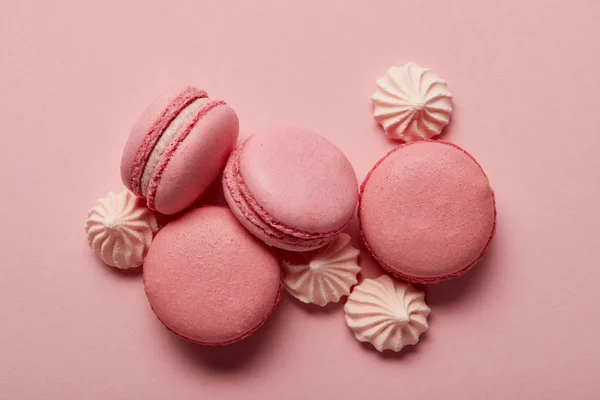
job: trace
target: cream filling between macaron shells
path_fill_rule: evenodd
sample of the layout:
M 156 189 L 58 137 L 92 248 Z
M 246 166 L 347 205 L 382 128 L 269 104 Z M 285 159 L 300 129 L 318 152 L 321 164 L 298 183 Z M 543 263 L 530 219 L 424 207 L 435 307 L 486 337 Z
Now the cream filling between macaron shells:
M 143 196 L 147 196 L 149 183 L 155 171 L 156 167 L 161 160 L 163 155 L 170 144 L 177 136 L 177 135 L 193 115 L 200 111 L 202 107 L 211 100 L 207 97 L 203 97 L 195 100 L 185 107 L 171 122 L 164 131 L 154 147 L 149 157 L 144 169 L 141 181 L 141 188 Z

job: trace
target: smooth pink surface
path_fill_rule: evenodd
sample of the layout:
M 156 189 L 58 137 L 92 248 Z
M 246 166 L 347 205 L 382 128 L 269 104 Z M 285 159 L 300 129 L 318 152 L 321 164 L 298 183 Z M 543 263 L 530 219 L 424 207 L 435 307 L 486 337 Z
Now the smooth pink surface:
M 305 232 L 284 224 L 272 217 L 262 206 L 247 189 L 239 170 L 240 154 L 246 142 L 233 152 L 223 172 L 222 186 L 225 201 L 239 221 L 252 233 L 270 246 L 291 251 L 307 251 L 321 247 L 333 239 L 338 232 L 346 226 L 340 226 L 337 230 L 320 233 L 313 233 Z
M 251 136 L 231 156 L 223 174 L 223 186 L 226 200 L 239 220 L 253 233 L 271 246 L 294 251 L 307 251 L 323 246 L 335 238 L 339 232 L 347 226 L 356 209 L 358 194 L 358 187 L 355 173 L 347 157 L 333 144 L 321 136 L 305 129 L 288 127 L 274 129 Z
M 494 231 L 496 214 L 493 191 L 484 172 L 474 159 L 463 150 L 447 142 L 425 141 L 401 145 L 385 156 L 367 176 L 361 187 L 361 199 L 359 209 L 359 216 L 362 234 L 375 258 L 390 271 L 410 281 L 430 283 L 456 276 L 463 273 L 482 257 L 489 244 Z
M 186 213 L 161 229 L 153 241 L 143 267 L 143 277 L 145 290 L 152 309 L 160 320 L 171 330 L 186 339 L 205 344 L 229 344 L 245 337 L 259 328 L 274 309 L 279 299 L 281 282 L 279 263 L 274 252 L 244 229 L 226 207 L 202 207 Z
M 331 143 L 319 135 L 301 128 L 279 128 L 254 135 L 248 140 L 240 154 L 239 169 L 247 188 L 254 198 L 269 214 L 282 223 L 302 231 L 320 233 L 338 229 L 346 224 L 356 210 L 358 187 L 355 172 L 345 155 Z
M 2 185 L 0 239 L 0 400 L 132 400 L 196 399 L 233 400 L 379 399 L 460 400 L 470 399 L 593 400 L 600 398 L 598 377 L 600 280 L 599 208 L 600 88 L 600 3 L 588 0 L 420 1 L 199 1 L 186 3 L 131 0 L 102 2 L 9 0 L 0 4 L 0 181 Z M 441 137 L 463 147 L 476 156 L 493 183 L 498 207 L 498 232 L 484 261 L 463 277 L 427 288 L 427 300 L 432 309 L 430 329 L 417 346 L 398 357 L 381 355 L 358 343 L 345 325 L 341 306 L 318 311 L 283 297 L 276 311 L 256 334 L 231 347 L 205 349 L 187 343 L 166 331 L 148 307 L 140 275 L 118 273 L 97 261 L 86 243 L 83 225 L 89 208 L 108 191 L 122 188 L 118 165 L 129 131 L 151 98 L 171 87 L 192 83 L 227 101 L 239 114 L 243 135 L 277 124 L 301 126 L 320 132 L 347 154 L 361 182 L 374 163 L 393 147 L 373 120 L 370 98 L 377 80 L 391 64 L 402 65 L 411 61 L 433 68 L 447 81 L 454 96 L 453 120 Z M 374 277 L 383 272 L 362 249 L 363 276 Z M 355 219 L 349 229 L 356 247 L 360 242 Z

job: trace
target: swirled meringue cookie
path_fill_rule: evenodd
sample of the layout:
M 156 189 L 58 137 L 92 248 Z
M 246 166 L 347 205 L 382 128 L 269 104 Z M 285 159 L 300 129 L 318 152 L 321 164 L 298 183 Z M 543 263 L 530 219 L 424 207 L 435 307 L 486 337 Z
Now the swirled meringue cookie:
M 424 293 L 416 289 L 410 284 L 398 281 L 393 281 L 388 275 L 383 275 L 375 279 L 365 279 L 360 285 L 356 286 L 349 296 L 344 308 L 346 322 L 360 342 L 370 342 L 378 351 L 391 350 L 397 352 L 407 345 L 415 345 L 419 340 L 419 336 L 428 329 L 427 317 L 430 313 L 430 309 L 424 301 Z
M 281 264 L 284 271 L 283 282 L 288 292 L 300 301 L 324 306 L 330 302 L 338 302 L 342 296 L 348 295 L 351 289 L 357 282 L 357 275 L 360 270 L 358 263 L 358 258 L 360 251 L 351 245 L 349 235 L 341 233 L 328 245 L 317 250 L 302 253 L 294 252 L 281 252 Z
M 407 142 L 428 139 L 440 134 L 443 128 L 448 124 L 452 110 L 451 94 L 444 80 L 439 77 L 432 69 L 421 67 L 415 63 L 409 63 L 401 67 L 390 67 L 385 76 L 377 81 L 377 88 L 372 97 L 375 120 L 382 126 L 388 137 L 395 139 L 400 139 Z
M 89 212 L 85 227 L 89 245 L 93 250 L 98 258 L 110 266 L 122 269 L 126 269 L 142 265 L 145 256 L 150 246 L 153 236 L 158 230 L 158 224 L 155 216 L 144 204 L 143 199 L 138 198 L 126 189 L 117 194 L 111 191 L 105 198 L 99 199 L 94 207 Z

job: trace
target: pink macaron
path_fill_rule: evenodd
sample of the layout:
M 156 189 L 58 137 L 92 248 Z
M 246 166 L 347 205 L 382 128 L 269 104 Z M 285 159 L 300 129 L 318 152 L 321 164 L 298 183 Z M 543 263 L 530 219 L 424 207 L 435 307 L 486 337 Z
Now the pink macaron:
M 368 174 L 361 187 L 359 214 L 362 235 L 368 250 L 385 269 L 398 277 L 412 282 L 425 283 L 435 283 L 462 275 L 482 259 L 494 235 L 496 223 L 496 213 L 494 193 L 484 172 L 475 159 L 460 147 L 447 142 L 431 141 L 413 142 L 398 146 L 381 159 Z
M 210 185 L 220 174 L 237 140 L 239 123 L 236 112 L 224 102 L 209 99 L 206 92 L 192 87 L 171 91 L 155 99 L 136 123 L 129 137 L 122 156 L 121 165 L 121 178 L 126 187 L 138 196 L 145 198 L 149 208 L 164 214 L 174 214 L 188 207 L 203 194 Z
M 143 272 L 145 291 L 152 309 L 161 322 L 170 330 L 185 339 L 204 345 L 227 345 L 247 337 L 259 328 L 276 307 L 280 296 L 281 281 L 279 264 L 273 250 L 257 239 L 244 228 L 227 208 L 207 206 L 189 211 L 167 225 L 159 231 L 152 243 L 145 260 Z
M 253 135 L 234 151 L 225 169 L 223 183 L 226 200 L 239 221 L 256 236 L 271 246 L 292 251 L 307 251 L 321 247 L 332 241 L 349 223 L 356 208 L 358 193 L 358 186 L 355 173 L 348 159 L 338 148 L 320 135 L 298 128 L 281 128 Z

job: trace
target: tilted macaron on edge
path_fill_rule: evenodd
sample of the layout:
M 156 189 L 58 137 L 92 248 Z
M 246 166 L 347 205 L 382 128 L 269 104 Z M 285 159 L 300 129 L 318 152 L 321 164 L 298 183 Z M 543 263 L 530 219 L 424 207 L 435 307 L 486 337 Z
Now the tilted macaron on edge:
M 165 214 L 174 214 L 186 208 L 199 198 L 219 175 L 237 140 L 239 122 L 235 111 L 223 101 L 210 100 L 204 91 L 191 87 L 170 91 L 156 98 L 144 112 L 133 127 L 121 158 L 121 175 L 123 183 L 138 196 L 146 199 L 148 207 Z M 175 132 L 171 132 L 172 138 L 166 143 L 158 154 L 154 151 L 156 145 L 181 113 L 195 105 L 195 108 L 183 121 L 179 121 L 179 126 Z M 150 164 L 155 166 L 149 179 L 146 170 Z M 197 106 L 193 103 L 203 99 L 205 100 Z M 160 158 L 150 160 L 151 156 Z M 141 181 L 145 177 L 145 186 Z

